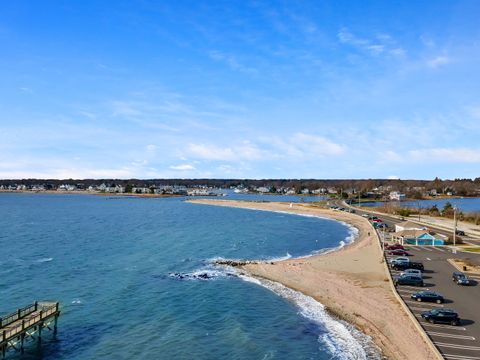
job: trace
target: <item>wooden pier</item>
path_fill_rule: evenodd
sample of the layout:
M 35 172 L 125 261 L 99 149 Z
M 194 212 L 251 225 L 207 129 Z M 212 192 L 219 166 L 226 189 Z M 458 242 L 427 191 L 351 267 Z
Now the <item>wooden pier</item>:
M 53 331 L 55 335 L 57 331 L 57 323 L 60 311 L 58 302 L 35 302 L 6 316 L 0 317 L 0 349 L 1 359 L 5 359 L 6 355 L 9 350 L 24 352 L 24 344 L 26 339 L 31 338 L 36 339 L 39 344 L 42 338 L 42 330 L 46 328 Z

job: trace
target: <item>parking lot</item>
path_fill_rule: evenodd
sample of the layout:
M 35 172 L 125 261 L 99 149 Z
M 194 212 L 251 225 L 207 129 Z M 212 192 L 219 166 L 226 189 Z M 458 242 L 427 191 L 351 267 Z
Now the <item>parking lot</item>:
M 469 277 L 474 280 L 472 286 L 464 286 L 458 285 L 452 281 L 452 273 L 456 270 L 446 259 L 451 258 L 471 258 L 472 254 L 461 253 L 453 254 L 449 247 L 409 246 L 408 250 L 412 255 L 410 260 L 422 262 L 425 268 L 423 275 L 425 286 L 421 287 L 398 285 L 397 291 L 426 332 L 446 359 L 459 360 L 475 360 L 480 359 L 480 285 L 479 287 L 480 277 Z M 420 313 L 434 308 L 454 309 L 459 315 L 462 321 L 459 326 L 429 323 L 420 317 Z M 446 300 L 444 304 L 438 304 L 413 301 L 410 297 L 412 293 L 422 290 L 432 290 L 444 296 Z M 389 266 L 392 276 L 398 276 L 400 271 L 392 270 Z M 395 256 L 386 255 L 387 261 Z
M 445 359 L 454 360 L 480 360 L 480 276 L 468 276 L 473 281 L 471 286 L 458 285 L 452 281 L 452 273 L 458 270 L 446 260 L 456 258 L 466 258 L 475 263 L 480 264 L 480 254 L 457 252 L 453 253 L 452 247 L 446 246 L 406 246 L 412 261 L 423 263 L 425 269 L 423 276 L 425 287 L 420 287 L 401 285 L 396 287 L 398 293 Z M 461 320 L 459 326 L 443 324 L 433 324 L 424 320 L 420 315 L 424 311 L 430 310 L 436 308 L 451 309 L 458 313 Z M 442 304 L 430 303 L 413 301 L 410 297 L 413 293 L 429 289 L 442 295 L 446 301 Z M 387 231 L 377 229 L 379 239 L 389 239 L 389 234 L 401 220 L 392 216 L 381 214 L 377 214 L 381 221 L 388 226 Z M 433 231 L 445 235 L 451 235 L 447 231 L 433 227 L 428 227 Z M 368 216 L 367 210 L 353 209 L 358 216 Z M 397 276 L 402 272 L 393 270 L 389 263 L 388 267 L 392 276 Z M 343 206 L 351 210 L 344 202 L 334 200 L 333 205 Z M 480 244 L 480 239 L 471 239 L 467 238 L 468 242 Z M 398 256 L 385 254 L 386 262 Z

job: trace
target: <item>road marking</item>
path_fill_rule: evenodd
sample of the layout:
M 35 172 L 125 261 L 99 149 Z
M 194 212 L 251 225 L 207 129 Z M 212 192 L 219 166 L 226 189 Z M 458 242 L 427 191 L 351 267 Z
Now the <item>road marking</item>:
M 425 323 L 421 323 L 422 326 L 433 327 L 452 330 L 466 331 L 466 327 L 452 326 L 437 324 Z
M 426 308 L 422 308 L 410 306 L 409 308 L 412 310 L 416 310 L 427 311 L 431 309 Z
M 444 252 L 446 251 L 442 249 L 437 247 L 434 247 L 432 248 L 438 251 Z
M 431 252 L 433 250 L 431 249 L 423 246 L 419 246 L 422 250 L 426 250 Z
M 431 261 L 431 258 L 427 257 L 426 260 Z
M 414 301 L 404 300 L 404 302 L 413 304 L 417 305 L 433 307 L 444 307 L 444 305 L 440 304 L 433 303 L 427 302 L 422 302 Z
M 400 287 L 404 289 L 412 289 L 412 290 L 416 289 L 417 291 L 421 291 L 425 288 L 423 287 L 418 286 L 418 287 L 407 285 L 397 285 Z
M 397 288 L 397 292 L 403 292 L 409 294 L 416 293 L 422 290 L 415 289 L 417 290 L 409 289 Z M 423 290 L 430 290 L 427 288 L 423 288 Z
M 457 355 L 449 354 L 444 354 L 442 355 L 448 359 L 457 360 L 475 360 L 480 359 L 480 357 L 470 356 Z
M 446 337 L 465 340 L 470 340 L 474 341 L 475 339 L 475 337 L 471 336 L 457 335 L 453 334 L 443 333 L 433 332 L 429 331 L 428 334 L 433 336 L 442 337 Z
M 480 349 L 480 347 L 472 346 L 467 346 L 455 344 L 444 343 L 438 342 L 434 342 L 434 344 L 438 346 L 443 347 L 451 348 L 468 350 L 479 351 Z

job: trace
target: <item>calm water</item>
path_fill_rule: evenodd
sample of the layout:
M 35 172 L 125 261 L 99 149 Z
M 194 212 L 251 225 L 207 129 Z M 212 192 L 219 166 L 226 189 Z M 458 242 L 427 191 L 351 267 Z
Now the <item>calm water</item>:
M 311 299 L 276 284 L 229 275 L 233 270 L 213 268 L 210 262 L 214 257 L 235 258 L 270 258 L 307 255 L 317 250 L 336 247 L 352 234 L 352 230 L 335 221 L 275 213 L 189 204 L 177 199 L 111 198 L 82 195 L 46 195 L 0 194 L 0 313 L 4 314 L 35 300 L 59 300 L 63 306 L 56 340 L 48 334 L 40 350 L 30 343 L 23 359 L 352 359 L 378 358 L 367 338 L 344 323 L 334 320 L 326 314 L 322 306 Z M 191 277 L 180 281 L 171 273 L 180 273 Z M 194 274 L 208 274 L 209 280 L 194 279 Z
M 406 207 L 418 208 L 419 206 L 422 208 L 427 208 L 431 207 L 435 205 L 441 210 L 446 203 L 449 202 L 460 210 L 464 212 L 480 212 L 480 198 L 453 198 L 451 199 L 425 200 L 413 201 L 392 202 L 391 203 L 399 206 Z M 371 207 L 376 206 L 380 206 L 384 204 L 383 202 L 372 202 L 370 203 L 363 203 L 362 206 L 367 206 Z

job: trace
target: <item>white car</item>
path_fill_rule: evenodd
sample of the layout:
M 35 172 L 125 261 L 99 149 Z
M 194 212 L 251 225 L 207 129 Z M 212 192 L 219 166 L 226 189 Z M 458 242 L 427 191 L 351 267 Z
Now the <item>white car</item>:
M 390 259 L 390 263 L 409 263 L 410 261 L 408 257 L 395 257 L 397 258 L 392 258 Z
M 414 275 L 419 277 L 422 278 L 422 272 L 420 270 L 416 269 L 407 269 L 402 272 L 401 272 L 400 276 L 405 275 Z

